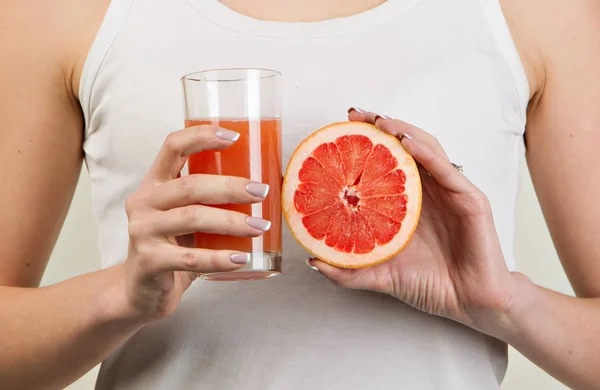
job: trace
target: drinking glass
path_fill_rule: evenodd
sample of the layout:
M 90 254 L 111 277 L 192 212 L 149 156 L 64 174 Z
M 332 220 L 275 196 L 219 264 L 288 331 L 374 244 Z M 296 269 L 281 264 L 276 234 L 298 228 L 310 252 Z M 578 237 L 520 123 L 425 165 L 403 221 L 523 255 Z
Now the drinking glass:
M 281 74 L 274 70 L 245 68 L 241 69 L 215 69 L 188 74 L 182 78 L 185 104 L 185 127 L 210 124 L 238 132 L 241 136 L 232 146 L 220 151 L 204 151 L 190 156 L 188 162 L 189 174 L 206 174 L 244 177 L 270 186 L 269 193 L 261 204 L 230 204 L 214 206 L 243 213 L 253 217 L 263 218 L 271 222 L 271 228 L 264 235 L 254 238 L 198 233 L 194 234 L 195 246 L 199 248 L 232 250 L 250 253 L 250 261 L 238 271 L 200 274 L 203 279 L 221 281 L 265 279 L 281 273 L 282 246 L 281 231 L 281 185 L 282 181 L 281 138 Z

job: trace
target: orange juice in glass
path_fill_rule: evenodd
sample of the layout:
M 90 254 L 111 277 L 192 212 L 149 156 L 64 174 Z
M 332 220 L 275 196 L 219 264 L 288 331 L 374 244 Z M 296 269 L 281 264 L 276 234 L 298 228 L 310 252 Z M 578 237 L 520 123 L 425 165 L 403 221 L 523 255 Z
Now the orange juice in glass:
M 185 127 L 204 124 L 210 124 L 238 132 L 241 136 L 231 147 L 220 151 L 205 151 L 190 156 L 188 163 L 189 174 L 208 174 L 244 177 L 270 186 L 269 193 L 263 202 L 258 204 L 231 204 L 215 206 L 268 220 L 272 224 L 270 230 L 260 237 L 251 238 L 199 233 L 194 234 L 195 246 L 199 248 L 232 250 L 250 253 L 252 259 L 239 271 L 204 274 L 200 275 L 203 279 L 220 281 L 266 279 L 281 273 L 282 244 L 281 239 L 281 185 L 282 177 L 281 154 L 281 76 L 277 71 L 262 69 L 224 69 L 199 72 L 187 75 L 182 78 L 184 90 L 186 116 Z

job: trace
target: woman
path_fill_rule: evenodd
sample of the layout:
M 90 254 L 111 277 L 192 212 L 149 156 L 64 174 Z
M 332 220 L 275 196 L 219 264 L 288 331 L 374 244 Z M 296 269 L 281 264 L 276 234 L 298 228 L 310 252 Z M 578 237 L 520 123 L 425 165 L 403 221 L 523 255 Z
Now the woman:
M 592 77 L 600 66 L 600 5 L 594 0 L 561 1 L 511 0 L 292 0 L 288 1 L 144 0 L 25 2 L 12 0 L 1 2 L 0 159 L 4 189 L 0 194 L 1 244 L 0 378 L 5 389 L 62 388 L 104 359 L 97 389 L 156 389 L 319 388 L 498 389 L 506 367 L 506 343 L 510 343 L 556 378 L 575 389 L 599 387 L 600 277 L 600 248 L 594 235 L 600 216 L 596 200 L 600 185 L 598 166 L 600 79 Z M 235 201 L 253 203 L 263 200 L 246 190 L 247 179 L 232 179 L 236 190 L 227 192 L 222 179 L 176 178 L 186 156 L 202 149 L 228 148 L 236 137 L 229 130 L 203 126 L 182 130 L 180 75 L 201 69 L 233 66 L 278 68 L 286 76 L 284 157 L 312 130 L 343 118 L 343 110 L 356 104 L 405 121 L 377 119 L 374 114 L 355 107 L 348 118 L 370 122 L 398 136 L 424 169 L 424 208 L 420 226 L 409 247 L 395 259 L 366 271 L 342 271 L 313 260 L 309 263 L 328 278 L 304 266 L 303 253 L 288 234 L 285 238 L 286 257 L 284 275 L 264 283 L 192 283 L 195 273 L 236 269 L 242 266 L 231 251 L 194 250 L 175 245 L 174 236 L 183 231 L 233 230 L 239 234 L 261 235 L 238 214 L 210 221 L 200 203 Z M 546 291 L 511 271 L 518 161 L 524 134 L 533 180 L 564 266 L 580 299 Z M 104 269 L 46 288 L 36 288 L 65 215 L 79 173 L 82 151 L 91 176 Z M 446 154 L 465 167 L 465 176 L 453 169 Z

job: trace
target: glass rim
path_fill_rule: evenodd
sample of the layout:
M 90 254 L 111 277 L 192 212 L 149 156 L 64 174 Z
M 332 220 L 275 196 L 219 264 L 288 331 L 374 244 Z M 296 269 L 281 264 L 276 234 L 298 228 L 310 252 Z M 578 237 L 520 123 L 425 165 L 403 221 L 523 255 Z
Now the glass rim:
M 193 76 L 204 74 L 216 73 L 220 72 L 247 71 L 258 71 L 261 73 L 266 72 L 266 75 L 261 75 L 260 79 L 264 79 L 273 77 L 282 76 L 281 72 L 274 69 L 266 68 L 253 68 L 251 67 L 247 68 L 241 67 L 236 68 L 219 68 L 202 70 L 189 73 L 182 76 L 180 80 L 183 82 L 189 82 L 187 81 L 196 82 L 236 82 L 248 80 L 248 78 L 226 79 L 220 79 L 209 80 L 197 78 Z

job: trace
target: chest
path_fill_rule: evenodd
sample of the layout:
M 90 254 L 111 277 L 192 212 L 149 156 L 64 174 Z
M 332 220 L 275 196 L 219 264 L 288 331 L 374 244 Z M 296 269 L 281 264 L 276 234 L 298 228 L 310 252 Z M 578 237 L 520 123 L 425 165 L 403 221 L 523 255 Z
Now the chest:
M 106 59 L 95 84 L 105 87 L 105 95 L 96 94 L 104 105 L 96 104 L 96 113 L 119 124 L 132 123 L 129 129 L 119 129 L 115 135 L 128 147 L 139 137 L 145 137 L 153 148 L 159 147 L 164 135 L 183 126 L 182 96 L 179 78 L 184 74 L 203 69 L 233 67 L 255 67 L 276 69 L 284 74 L 284 134 L 291 141 L 284 145 L 284 156 L 288 155 L 299 140 L 315 129 L 329 123 L 346 119 L 346 110 L 353 105 L 408 121 L 444 138 L 447 134 L 490 142 L 490 132 L 481 129 L 502 126 L 501 130 L 492 134 L 519 132 L 519 109 L 510 72 L 495 49 L 492 37 L 480 34 L 484 22 L 479 18 L 467 25 L 461 25 L 462 19 L 450 19 L 442 24 L 436 19 L 425 16 L 429 11 L 422 6 L 394 23 L 387 23 L 366 31 L 317 39 L 274 39 L 244 35 L 219 27 L 195 13 L 178 13 L 166 7 L 163 12 L 153 12 L 154 23 L 141 11 L 133 15 Z
M 442 19 L 431 16 L 444 2 L 422 0 L 416 8 L 404 9 L 391 21 L 382 21 L 360 31 L 330 31 L 321 24 L 308 24 L 328 34 L 314 38 L 299 37 L 283 39 L 252 34 L 257 30 L 231 31 L 238 26 L 220 24 L 220 19 L 193 10 L 186 1 L 175 2 L 188 5 L 179 8 L 159 2 L 138 2 L 103 61 L 95 80 L 89 102 L 88 128 L 84 145 L 91 173 L 124 172 L 130 176 L 132 189 L 143 178 L 168 133 L 183 127 L 183 100 L 180 79 L 182 75 L 203 69 L 237 67 L 271 68 L 280 71 L 284 78 L 283 111 L 283 160 L 284 166 L 297 145 L 313 131 L 329 123 L 346 120 L 348 107 L 359 107 L 404 120 L 422 128 L 438 137 L 452 159 L 463 165 L 515 167 L 518 161 L 516 152 L 523 130 L 522 104 L 516 91 L 514 78 L 477 8 L 466 6 L 472 2 L 459 2 L 445 10 L 459 13 Z M 484 169 L 468 172 L 479 185 L 494 191 L 499 180 L 514 181 L 514 171 L 509 175 L 499 169 L 496 178 Z M 267 27 L 287 33 L 289 26 L 267 24 Z M 457 9 L 456 4 L 463 4 L 464 9 Z

